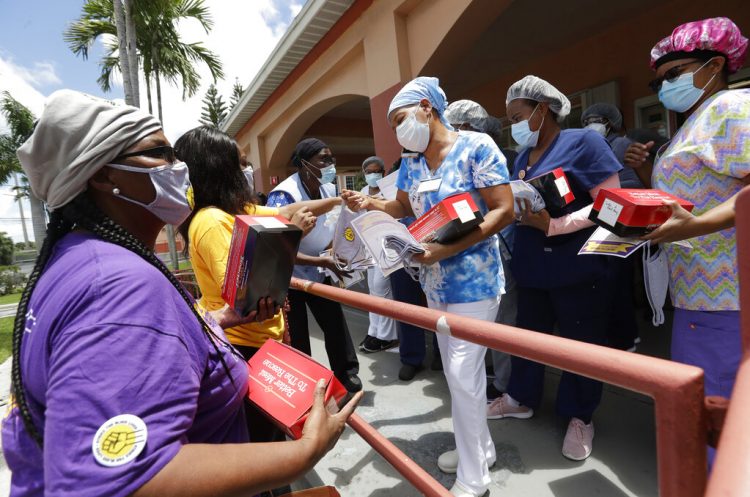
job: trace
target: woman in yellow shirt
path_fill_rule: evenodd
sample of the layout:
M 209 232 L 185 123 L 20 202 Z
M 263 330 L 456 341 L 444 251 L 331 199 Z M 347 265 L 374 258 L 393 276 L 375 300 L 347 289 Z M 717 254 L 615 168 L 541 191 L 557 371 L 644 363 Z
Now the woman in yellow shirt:
M 290 219 L 306 232 L 314 227 L 315 216 L 327 212 L 341 202 L 338 197 L 274 208 L 256 205 L 250 184 L 241 165 L 241 153 L 235 140 L 217 129 L 203 126 L 189 131 L 176 141 L 175 150 L 180 159 L 187 163 L 192 186 L 194 207 L 191 216 L 180 226 L 179 230 L 185 241 L 198 284 L 202 295 L 199 305 L 209 311 L 220 309 L 226 304 L 221 296 L 235 216 L 239 214 L 250 214 L 266 216 L 280 215 Z M 252 322 L 224 330 L 227 338 L 247 361 L 268 339 L 281 341 L 284 333 L 284 314 L 279 310 L 272 318 L 261 322 Z M 257 410 L 246 405 L 249 432 L 252 442 L 263 442 L 283 439 L 283 435 Z

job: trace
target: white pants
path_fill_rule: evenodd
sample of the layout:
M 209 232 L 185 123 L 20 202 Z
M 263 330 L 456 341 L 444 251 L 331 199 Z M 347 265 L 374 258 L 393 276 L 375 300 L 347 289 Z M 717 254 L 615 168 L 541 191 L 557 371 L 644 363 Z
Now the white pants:
M 397 323 L 394 319 L 370 312 L 369 315 L 369 322 L 368 335 L 386 341 L 394 340 L 398 338 Z M 389 278 L 383 276 L 382 271 L 376 267 L 372 267 L 367 269 L 368 286 L 370 295 L 393 300 L 393 296 Z
M 484 357 L 486 352 L 486 347 L 443 334 L 437 334 L 445 374 L 451 396 L 451 410 L 456 444 L 459 460 L 457 474 L 457 481 L 478 495 L 483 494 L 490 484 L 489 466 L 495 463 L 496 457 L 495 447 L 490 435 L 486 415 L 486 378 Z M 434 309 L 486 321 L 494 322 L 498 310 L 500 297 L 497 298 L 462 304 L 445 304 L 428 301 L 428 307 Z

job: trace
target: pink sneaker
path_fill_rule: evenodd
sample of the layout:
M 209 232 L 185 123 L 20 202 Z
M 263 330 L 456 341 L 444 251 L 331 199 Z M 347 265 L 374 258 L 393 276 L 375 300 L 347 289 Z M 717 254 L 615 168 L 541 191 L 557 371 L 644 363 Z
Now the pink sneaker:
M 520 405 L 513 405 L 517 403 L 507 394 L 507 392 L 490 403 L 487 407 L 487 419 L 515 418 L 524 419 L 532 417 L 534 412 L 532 408 Z
M 594 429 L 593 422 L 586 424 L 581 420 L 577 418 L 572 418 L 568 426 L 563 445 L 562 454 L 567 458 L 576 461 L 580 461 L 589 457 L 592 451 L 593 445 Z

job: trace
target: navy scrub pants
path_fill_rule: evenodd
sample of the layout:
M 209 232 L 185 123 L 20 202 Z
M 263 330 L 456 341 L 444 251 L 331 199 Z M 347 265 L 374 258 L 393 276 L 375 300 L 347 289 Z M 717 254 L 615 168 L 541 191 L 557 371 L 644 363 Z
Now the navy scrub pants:
M 607 340 L 607 328 L 612 307 L 613 290 L 611 281 L 605 277 L 601 281 L 585 283 L 553 289 L 538 289 L 519 286 L 517 323 L 518 327 L 552 335 L 556 324 L 559 336 L 589 343 L 604 345 Z M 556 404 L 557 413 L 564 418 L 576 417 L 588 423 L 600 402 L 602 394 L 602 383 L 588 378 L 563 371 L 558 390 Z M 509 395 L 522 404 L 536 410 L 542 402 L 545 365 L 514 356 L 508 388 Z
M 402 364 L 420 367 L 425 359 L 426 347 L 425 334 L 432 334 L 434 355 L 439 356 L 436 334 L 406 323 L 398 322 L 399 351 Z M 413 280 L 403 268 L 390 275 L 391 286 L 394 300 L 405 303 L 426 307 L 426 299 L 419 283 Z

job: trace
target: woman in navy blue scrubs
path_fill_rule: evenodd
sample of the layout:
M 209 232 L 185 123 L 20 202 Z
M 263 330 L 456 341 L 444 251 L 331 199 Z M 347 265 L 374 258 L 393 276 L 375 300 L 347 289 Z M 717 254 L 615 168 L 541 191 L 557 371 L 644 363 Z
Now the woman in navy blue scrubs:
M 606 256 L 577 256 L 578 251 L 595 229 L 588 216 L 593 201 L 600 188 L 619 187 L 618 172 L 622 167 L 604 138 L 592 130 L 582 129 L 561 130 L 559 123 L 570 111 L 569 100 L 548 82 L 534 76 L 528 76 L 510 86 L 506 99 L 507 115 L 512 124 L 512 136 L 523 148 L 515 162 L 513 179 L 529 179 L 562 167 L 576 200 L 562 208 L 548 208 L 535 213 L 524 203 L 518 217 L 511 267 L 519 289 L 517 327 L 552 334 L 556 326 L 559 336 L 597 344 L 606 344 L 606 329 L 613 298 L 613 289 Z M 594 433 L 592 416 L 601 399 L 602 383 L 564 371 L 559 385 L 556 406 L 558 414 L 570 420 L 563 445 L 563 456 L 581 461 L 590 455 Z M 544 383 L 544 365 L 513 356 L 512 370 L 507 393 L 488 406 L 488 418 L 497 419 L 506 417 L 529 418 L 541 403 Z

